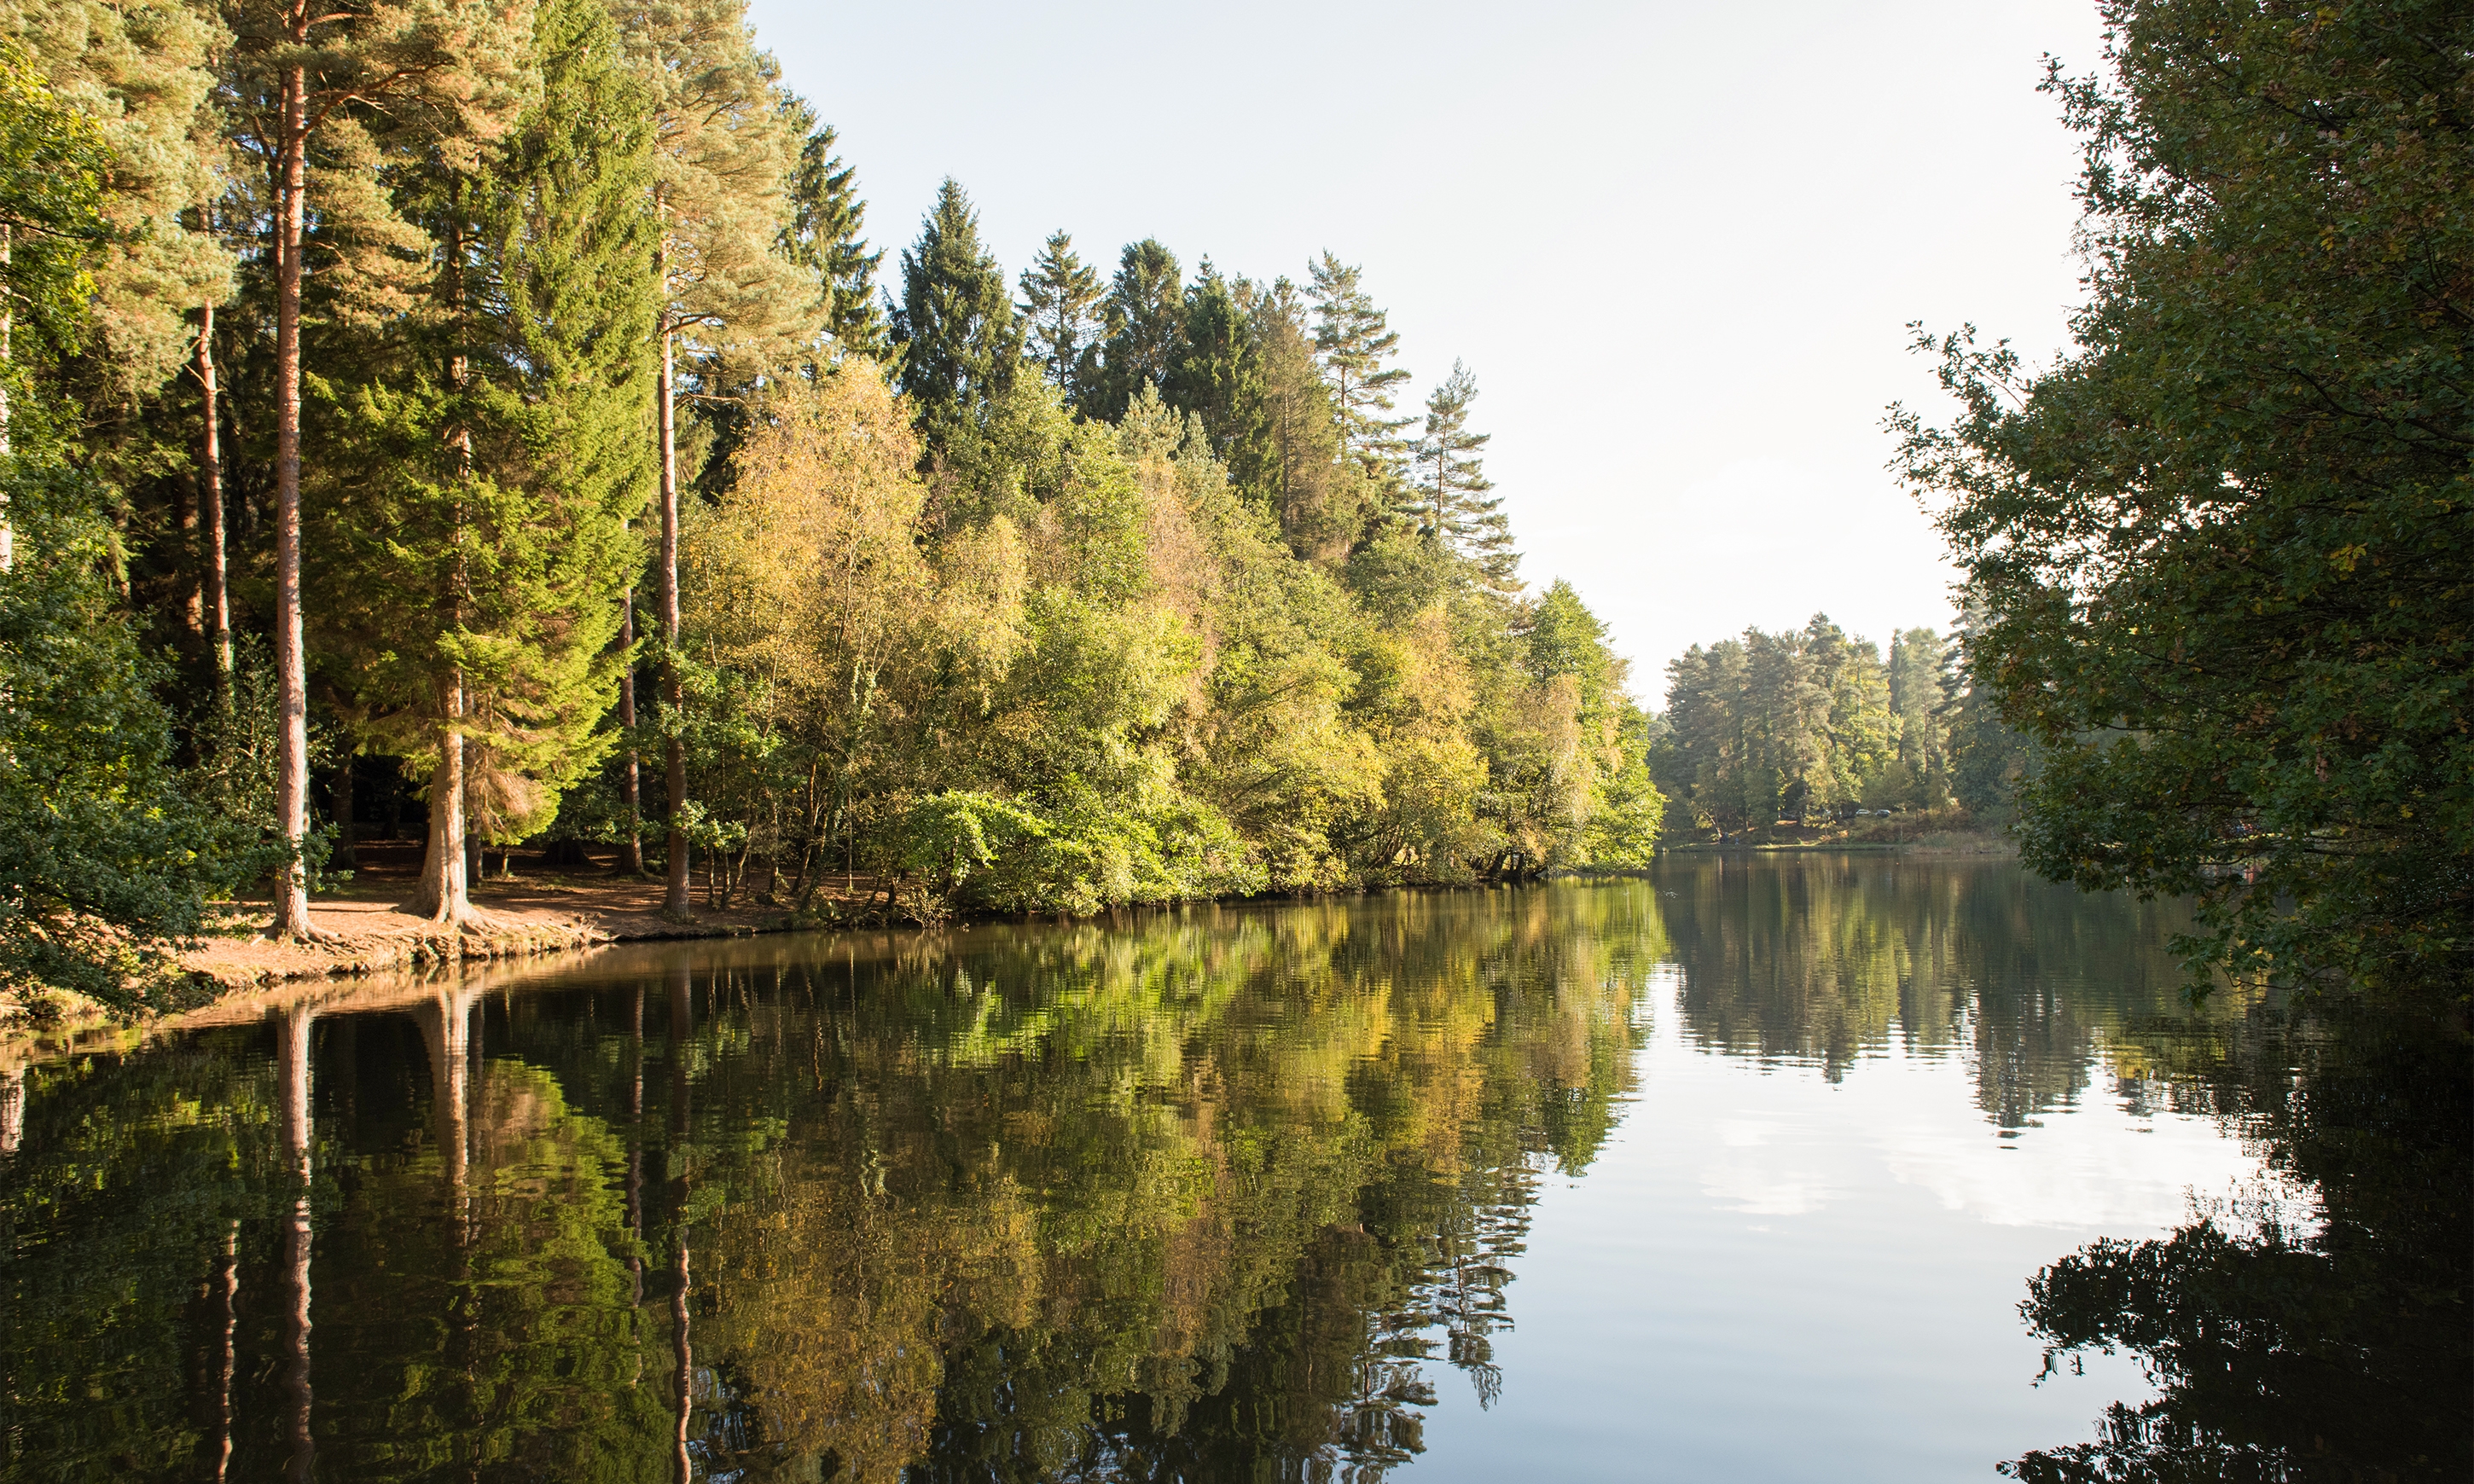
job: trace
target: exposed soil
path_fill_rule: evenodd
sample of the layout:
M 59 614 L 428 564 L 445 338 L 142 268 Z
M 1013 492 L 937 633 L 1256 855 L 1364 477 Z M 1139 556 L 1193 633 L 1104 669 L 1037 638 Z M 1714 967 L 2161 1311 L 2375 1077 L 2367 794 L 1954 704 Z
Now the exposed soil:
M 276 943 L 265 935 L 271 914 L 264 898 L 238 903 L 201 948 L 182 956 L 185 965 L 229 990 L 287 979 L 359 972 L 449 959 L 503 958 L 623 940 L 724 936 L 782 929 L 792 925 L 784 910 L 740 896 L 727 910 L 714 909 L 700 874 L 693 883 L 693 921 L 682 923 L 662 916 L 663 881 L 620 872 L 609 851 L 577 865 L 549 866 L 543 852 L 517 850 L 508 875 L 499 850 L 487 851 L 487 874 L 469 891 L 477 918 L 455 930 L 405 911 L 420 863 L 421 846 L 411 842 L 373 842 L 357 846 L 351 881 L 340 890 L 312 897 L 311 922 L 331 943 Z M 827 900 L 874 889 L 863 876 L 848 883 L 836 879 Z

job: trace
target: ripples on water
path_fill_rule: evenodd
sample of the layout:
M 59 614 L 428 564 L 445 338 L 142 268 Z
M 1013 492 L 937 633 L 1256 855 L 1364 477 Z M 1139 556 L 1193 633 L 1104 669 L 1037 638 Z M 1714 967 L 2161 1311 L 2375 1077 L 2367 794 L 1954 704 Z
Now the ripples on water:
M 2178 997 L 2171 910 L 2045 887 L 2009 867 L 1845 857 L 1670 862 L 1645 880 L 1154 914 L 1119 922 L 615 949 L 566 968 L 367 983 L 137 1046 L 10 1069 L 1 1088 L 1 1442 L 12 1478 L 657 1479 L 1988 1478 L 2465 1477 L 2465 1050 L 2444 1035 L 2301 1025 L 2222 999 L 2195 1013 Z

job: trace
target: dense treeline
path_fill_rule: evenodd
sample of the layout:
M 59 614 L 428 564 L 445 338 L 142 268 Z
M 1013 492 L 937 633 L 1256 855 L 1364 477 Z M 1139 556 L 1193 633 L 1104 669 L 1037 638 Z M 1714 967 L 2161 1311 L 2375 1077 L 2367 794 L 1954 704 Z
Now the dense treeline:
M 1104 277 L 1062 231 L 1009 283 L 953 182 L 885 276 L 837 137 L 753 42 L 740 0 L 346 3 L 313 12 L 249 0 L 17 0 L 0 42 L 0 217 L 9 225 L 7 689 L 55 712 L 10 716 L 8 971 L 107 990 L 138 951 L 186 930 L 201 897 L 272 871 L 277 932 L 314 936 L 307 889 L 351 837 L 355 755 L 392 760 L 429 814 L 416 910 L 459 923 L 482 847 L 542 838 L 616 846 L 624 868 L 667 871 L 668 909 L 688 913 L 692 863 L 716 903 L 751 892 L 801 909 L 831 873 L 875 876 L 913 915 L 962 904 L 1074 911 L 1205 895 L 1503 876 L 1643 860 L 1666 810 L 1644 766 L 1649 730 L 1598 623 L 1567 586 L 1526 587 L 1471 417 L 1477 383 L 1458 364 L 1410 411 L 1395 336 L 1354 268 L 1323 252 L 1299 281 L 1251 281 L 1141 241 Z
M 2004 817 L 2015 786 L 2034 760 L 2024 740 L 2001 724 L 1985 692 L 1968 678 L 1965 630 L 1948 639 L 1924 627 L 1896 633 L 1886 661 L 1877 646 L 1816 614 L 1803 630 L 1771 634 L 1756 629 L 1706 647 L 1696 645 L 1669 665 L 1666 709 L 1653 720 L 1652 775 L 1670 805 L 1669 828 L 1679 836 L 1724 837 L 1778 826 L 1824 826 L 1862 815 L 1941 810 L 1957 803 L 1985 820 Z

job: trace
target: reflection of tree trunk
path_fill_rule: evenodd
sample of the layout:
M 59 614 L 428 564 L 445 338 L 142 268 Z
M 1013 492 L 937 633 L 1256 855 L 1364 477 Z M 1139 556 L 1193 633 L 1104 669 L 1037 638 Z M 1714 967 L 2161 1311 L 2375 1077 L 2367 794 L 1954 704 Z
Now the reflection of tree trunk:
M 692 1469 L 689 1444 L 693 1366 L 689 1309 L 690 1252 L 683 1225 L 676 1255 L 672 1309 L 677 1375 L 674 1472 L 678 1484 L 690 1484 Z
M 632 1243 L 628 1262 L 632 1283 L 631 1304 L 642 1305 L 643 1294 L 643 1166 L 642 1120 L 643 1100 L 643 991 L 641 984 L 631 991 L 630 1028 L 630 1062 L 631 1077 L 628 1104 L 630 1135 L 625 1193 L 625 1219 Z
M 288 1404 L 287 1429 L 290 1451 L 285 1472 L 288 1479 L 306 1481 L 313 1477 L 314 1445 L 311 1433 L 312 1396 L 310 1363 L 311 1150 L 311 1083 L 310 1044 L 314 1017 L 305 1006 L 292 1010 L 279 1024 L 281 1127 L 298 1189 L 286 1226 L 284 1247 L 288 1307 L 286 1330 L 287 1366 L 284 1389 Z
M 0 1071 L 0 1156 L 13 1156 L 19 1149 L 23 1136 L 25 1106 L 24 1073 L 22 1068 L 13 1066 Z
M 214 1420 L 217 1442 L 213 1478 L 220 1484 L 227 1479 L 233 1448 L 232 1410 L 232 1389 L 236 1366 L 237 1236 L 240 1224 L 235 1219 L 229 1224 L 223 1257 L 218 1265 L 223 1315 L 222 1343 L 218 1379 L 219 1384 Z
M 441 991 L 416 1012 L 431 1068 L 435 1133 L 459 1233 L 469 1215 L 470 1115 L 472 1046 L 471 1017 L 479 993 L 473 990 Z
M 668 969 L 672 1078 L 670 1119 L 672 1136 L 670 1155 L 675 1161 L 677 1249 L 671 1307 L 677 1370 L 675 1472 L 679 1484 L 688 1484 L 692 1471 L 688 1444 L 692 1386 L 693 1361 L 690 1327 L 690 1257 L 687 1219 L 690 1185 L 687 1145 L 690 1126 L 689 1053 L 692 1036 L 692 996 L 690 971 L 682 954 Z

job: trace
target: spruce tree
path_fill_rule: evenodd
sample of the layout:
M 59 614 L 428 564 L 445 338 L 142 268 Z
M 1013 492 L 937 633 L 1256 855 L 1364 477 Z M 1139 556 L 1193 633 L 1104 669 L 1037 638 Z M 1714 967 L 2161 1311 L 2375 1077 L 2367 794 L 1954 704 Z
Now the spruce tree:
M 819 125 L 810 105 L 794 98 L 787 101 L 791 132 L 803 140 L 788 187 L 790 220 L 783 230 L 783 249 L 791 260 L 818 275 L 825 291 L 824 328 L 841 349 L 883 361 L 890 350 L 886 324 L 875 277 L 885 251 L 870 249 L 863 235 L 864 202 L 858 195 L 854 169 L 834 153 L 837 135 L 832 125 Z
M 1388 329 L 1388 318 L 1362 287 L 1360 268 L 1342 264 L 1327 251 L 1310 266 L 1311 285 L 1306 293 L 1316 308 L 1315 345 L 1329 380 L 1337 408 L 1343 451 L 1382 483 L 1395 483 L 1404 449 L 1399 433 L 1413 419 L 1393 416 L 1396 389 L 1409 378 L 1408 371 L 1387 364 L 1397 348 L 1398 334 Z
M 947 178 L 914 245 L 902 254 L 903 297 L 894 318 L 894 338 L 903 350 L 899 389 L 912 399 L 926 457 L 939 453 L 979 404 L 1010 388 L 1022 352 L 1023 334 L 1000 267 L 980 243 L 977 211 L 958 183 Z
M 512 841 L 546 825 L 564 790 L 602 756 L 623 590 L 642 563 L 642 540 L 629 530 L 653 487 L 653 449 L 645 434 L 657 285 L 650 272 L 657 228 L 643 205 L 653 171 L 651 121 L 602 0 L 548 0 L 536 14 L 534 53 L 543 91 L 512 139 L 471 171 L 436 169 L 405 189 L 407 203 L 438 237 L 440 266 L 427 313 L 404 322 L 415 375 L 390 374 L 360 392 L 363 473 L 339 485 L 327 529 L 337 533 L 328 609 L 359 608 L 350 631 L 369 730 L 406 755 L 409 773 L 426 778 L 431 829 L 412 909 L 445 923 L 469 918 L 468 840 Z
M 1163 397 L 1171 406 L 1201 417 L 1215 455 L 1230 466 L 1231 476 L 1244 488 L 1259 488 L 1264 468 L 1271 460 L 1261 370 L 1244 301 L 1251 297 L 1251 285 L 1230 283 L 1205 259 L 1187 293 L 1177 358 L 1168 376 Z
M 278 808 L 279 831 L 297 853 L 275 891 L 272 931 L 279 937 L 311 936 L 304 873 L 297 854 L 308 835 L 307 672 L 302 607 L 302 476 L 303 292 L 312 142 L 322 135 L 346 134 L 365 113 L 380 115 L 397 132 L 426 132 L 448 156 L 467 157 L 477 143 L 497 135 L 521 103 L 526 83 L 521 12 L 477 0 L 348 0 L 314 8 L 280 0 L 231 0 L 225 12 L 234 34 L 239 73 L 232 96 L 251 112 L 242 129 L 263 144 L 275 190 L 275 630 L 279 710 Z M 369 195 L 376 172 L 348 171 L 331 178 L 343 199 L 355 206 Z
M 1419 520 L 1423 532 L 1473 566 L 1489 587 L 1507 592 L 1518 589 L 1516 555 L 1500 497 L 1489 495 L 1494 485 L 1484 474 L 1481 453 L 1492 435 L 1470 432 L 1467 415 L 1478 392 L 1473 377 L 1457 359 L 1450 374 L 1432 391 L 1427 402 L 1423 435 L 1414 446 L 1419 482 L 1413 492 L 1418 503 L 1402 512 Z
M 1162 392 L 1176 362 L 1184 326 L 1184 306 L 1180 266 L 1175 254 L 1156 240 L 1148 238 L 1125 247 L 1104 305 L 1106 339 L 1103 349 L 1102 400 L 1098 415 L 1110 421 L 1120 419 L 1147 386 Z
M 1103 296 L 1097 272 L 1079 260 L 1068 233 L 1061 229 L 1050 234 L 1031 269 L 1025 271 L 1018 281 L 1024 299 L 1018 307 L 1027 326 L 1029 353 L 1041 364 L 1044 374 L 1065 394 L 1069 405 L 1081 406 L 1097 389 L 1100 323 L 1096 311 Z

